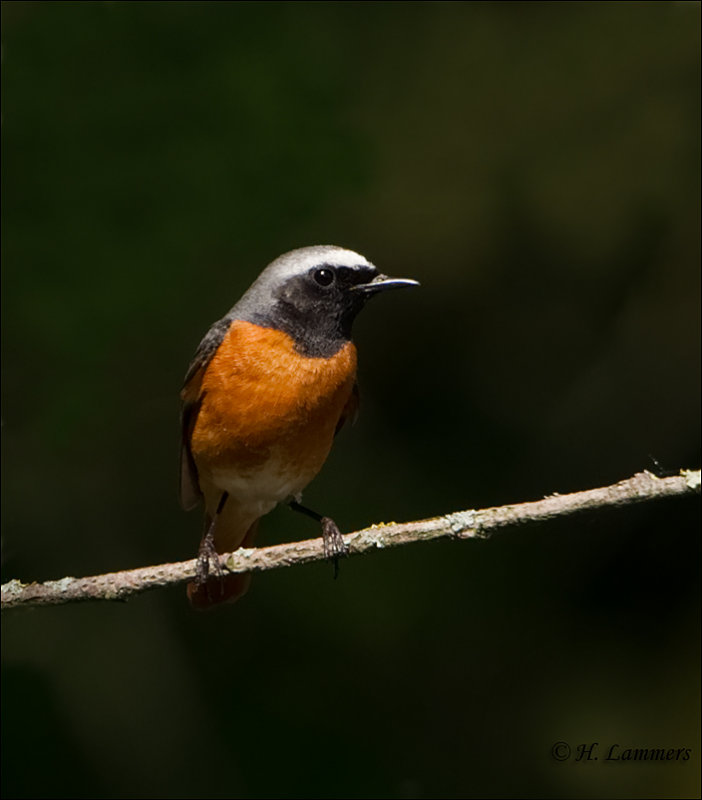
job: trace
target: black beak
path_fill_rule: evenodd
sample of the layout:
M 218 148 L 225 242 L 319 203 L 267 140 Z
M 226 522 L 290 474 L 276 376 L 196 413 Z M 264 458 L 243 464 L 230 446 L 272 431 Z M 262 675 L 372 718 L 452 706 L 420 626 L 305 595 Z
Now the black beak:
M 361 292 L 366 295 L 370 295 L 390 289 L 412 286 L 420 286 L 419 282 L 413 279 L 395 278 L 391 278 L 382 274 L 378 274 L 371 282 L 354 286 L 352 290 Z

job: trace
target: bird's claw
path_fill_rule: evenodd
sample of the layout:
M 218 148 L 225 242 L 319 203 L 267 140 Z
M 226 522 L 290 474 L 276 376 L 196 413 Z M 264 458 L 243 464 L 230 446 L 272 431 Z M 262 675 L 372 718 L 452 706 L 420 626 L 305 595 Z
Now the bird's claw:
M 337 525 L 330 517 L 323 517 L 321 521 L 323 540 L 324 555 L 326 559 L 331 560 L 334 566 L 334 578 L 337 578 L 339 570 L 339 558 L 348 556 L 349 550 Z
M 208 533 L 201 541 L 198 553 L 195 581 L 199 585 L 203 585 L 207 583 L 211 573 L 221 579 L 226 571 L 230 571 L 222 561 L 216 549 L 213 536 Z

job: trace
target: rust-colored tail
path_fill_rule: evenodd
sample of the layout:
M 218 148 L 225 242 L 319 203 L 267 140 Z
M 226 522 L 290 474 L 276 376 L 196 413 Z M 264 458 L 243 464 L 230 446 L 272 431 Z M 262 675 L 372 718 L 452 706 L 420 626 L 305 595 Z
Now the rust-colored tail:
M 252 577 L 250 573 L 238 573 L 234 574 L 210 577 L 204 585 L 191 582 L 187 584 L 187 594 L 192 607 L 198 610 L 204 610 L 225 603 L 233 603 L 245 594 L 249 587 Z

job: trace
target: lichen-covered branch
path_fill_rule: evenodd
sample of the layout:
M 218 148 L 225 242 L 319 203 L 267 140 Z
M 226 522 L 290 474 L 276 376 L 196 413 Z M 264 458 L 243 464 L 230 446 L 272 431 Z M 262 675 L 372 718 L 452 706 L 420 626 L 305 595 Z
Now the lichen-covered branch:
M 344 539 L 352 556 L 369 550 L 446 537 L 461 539 L 486 538 L 499 528 L 565 516 L 577 512 L 631 504 L 659 498 L 700 492 L 700 470 L 682 470 L 678 476 L 659 478 L 648 472 L 639 473 L 614 485 L 562 495 L 555 494 L 537 501 L 477 510 L 460 511 L 429 519 L 405 523 L 380 524 L 346 535 Z M 52 605 L 89 600 L 124 600 L 133 594 L 193 579 L 197 562 L 192 560 L 82 578 L 67 577 L 42 583 L 24 583 L 14 579 L 1 586 L 2 609 L 43 605 Z M 234 572 L 262 571 L 320 560 L 324 558 L 322 538 L 261 548 L 241 549 L 222 557 L 227 567 Z

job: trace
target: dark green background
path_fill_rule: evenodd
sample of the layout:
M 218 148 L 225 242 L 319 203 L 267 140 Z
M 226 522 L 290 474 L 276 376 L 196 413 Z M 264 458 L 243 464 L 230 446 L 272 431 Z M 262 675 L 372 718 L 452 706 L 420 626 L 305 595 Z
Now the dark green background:
M 387 273 L 418 278 L 423 288 L 376 299 L 356 324 L 363 412 L 304 497 L 349 530 L 382 520 L 404 520 L 602 485 L 645 470 L 699 466 L 699 5 L 695 3 L 12 3 L 3 4 L 3 580 L 92 574 L 194 556 L 201 522 L 177 506 L 178 394 L 184 370 L 204 330 L 233 304 L 265 264 L 292 247 L 331 242 L 359 250 Z M 3 789 L 7 797 L 390 797 L 693 797 L 699 795 L 699 501 L 689 498 L 505 532 L 487 542 L 439 542 L 369 555 L 345 563 L 336 584 L 326 564 L 259 575 L 243 602 L 205 616 L 189 610 L 182 586 L 114 605 L 91 605 L 10 613 L 3 621 Z M 555 741 L 693 749 L 689 762 L 658 764 L 557 763 L 549 751 Z M 311 523 L 280 508 L 264 521 L 261 543 L 315 536 Z

